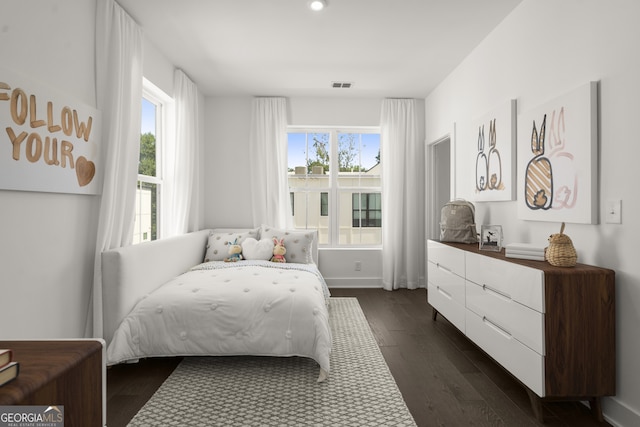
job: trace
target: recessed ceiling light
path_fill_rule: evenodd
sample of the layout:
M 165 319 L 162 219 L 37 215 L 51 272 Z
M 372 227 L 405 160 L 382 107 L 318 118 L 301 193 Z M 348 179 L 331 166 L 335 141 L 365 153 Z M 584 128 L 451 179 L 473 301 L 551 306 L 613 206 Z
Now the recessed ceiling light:
M 311 0 L 309 3 L 309 7 L 314 11 L 320 11 L 324 9 L 327 5 L 326 1 L 324 0 Z

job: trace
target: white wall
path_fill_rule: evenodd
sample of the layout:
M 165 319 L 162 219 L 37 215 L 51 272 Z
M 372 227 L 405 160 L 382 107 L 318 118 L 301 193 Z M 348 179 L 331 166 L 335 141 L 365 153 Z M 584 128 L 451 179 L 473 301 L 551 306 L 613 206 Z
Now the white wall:
M 251 184 L 250 185 L 249 145 L 251 118 L 251 97 L 207 97 L 205 101 L 205 127 L 204 176 L 205 196 L 204 200 L 205 212 L 205 228 L 223 227 L 250 227 L 253 223 L 250 198 Z
M 251 207 L 249 195 L 250 188 L 248 160 L 251 117 L 251 97 L 210 97 L 206 99 L 205 187 L 205 227 L 244 227 L 252 225 Z M 289 99 L 289 124 L 304 126 L 379 126 L 382 99 L 373 98 L 333 98 L 295 97 Z M 381 287 L 381 249 L 354 250 L 322 249 L 319 258 L 320 268 L 330 286 Z M 355 271 L 355 261 L 361 261 L 361 271 Z M 418 106 L 422 118 L 423 101 L 419 100 Z
M 0 339 L 73 338 L 85 336 L 85 330 L 91 331 L 91 293 L 100 195 L 94 196 L 0 190 Z M 51 2 L 3 0 L 0 19 L 0 66 L 22 74 L 83 103 L 95 107 L 95 2 L 83 0 L 58 0 Z M 156 47 L 144 40 L 144 75 L 168 94 L 173 95 L 173 66 Z M 200 123 L 204 123 L 204 97 L 200 96 L 202 111 Z
M 173 98 L 174 94 L 174 90 L 173 86 L 174 80 L 174 68 L 171 63 L 158 48 L 143 35 L 143 76 L 169 96 Z
M 637 182 L 634 173 L 640 153 L 636 126 L 640 112 L 638 97 L 640 90 L 640 52 L 638 45 L 640 34 L 637 18 L 640 14 L 640 2 L 633 0 L 617 0 L 604 2 L 599 0 L 525 0 L 425 100 L 426 141 L 434 141 L 448 132 L 456 122 L 456 164 L 464 164 L 463 146 L 467 144 L 473 148 L 478 142 L 471 137 L 471 119 L 514 97 L 518 102 L 518 111 L 526 111 L 589 81 L 600 80 L 600 217 L 603 218 L 605 201 L 622 198 L 622 225 L 605 224 L 587 225 L 568 224 L 565 232 L 571 237 L 579 255 L 579 262 L 607 267 L 616 270 L 617 356 L 617 396 L 605 399 L 603 404 L 606 417 L 614 423 L 627 426 L 640 425 L 640 343 L 637 330 L 640 320 L 640 265 L 637 261 L 637 239 L 640 234 L 640 224 L 634 219 L 640 211 Z M 548 235 L 559 230 L 559 224 L 517 220 L 516 202 L 476 203 L 477 224 L 502 224 L 506 243 L 521 241 L 545 243 Z M 466 198 L 464 182 L 473 182 L 473 177 L 465 174 L 459 167 L 456 179 L 456 196 Z
M 12 191 L 0 190 L 0 339 L 83 337 L 90 301 L 99 196 Z M 41 2 L 18 0 L 4 0 L 1 7 L 0 22 L 0 66 L 22 74 L 83 103 L 95 107 L 94 47 L 95 1 L 60 0 L 53 2 Z

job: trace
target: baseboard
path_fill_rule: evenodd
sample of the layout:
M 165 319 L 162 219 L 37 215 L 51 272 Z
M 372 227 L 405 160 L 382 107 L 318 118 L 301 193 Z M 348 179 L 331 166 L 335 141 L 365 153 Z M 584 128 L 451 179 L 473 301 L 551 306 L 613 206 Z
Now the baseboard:
M 612 425 L 618 427 L 627 427 L 640 425 L 640 413 L 619 400 L 615 397 L 604 397 L 602 400 L 603 415 L 606 421 Z
M 382 279 L 379 277 L 359 277 L 355 278 L 351 277 L 337 277 L 331 278 L 325 277 L 325 280 L 329 288 L 382 288 Z

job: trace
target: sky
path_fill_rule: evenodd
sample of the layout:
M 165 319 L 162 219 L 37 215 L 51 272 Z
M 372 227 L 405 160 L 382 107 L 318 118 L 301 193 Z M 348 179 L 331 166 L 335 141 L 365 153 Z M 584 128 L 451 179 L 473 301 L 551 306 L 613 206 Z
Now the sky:
M 155 135 L 156 133 L 156 118 L 155 105 L 146 99 L 144 97 L 142 100 L 142 113 L 141 130 L 141 134 L 144 134 L 150 132 Z
M 288 133 L 288 167 L 293 169 L 297 166 L 304 166 L 307 164 L 306 157 L 306 146 L 308 140 L 309 149 L 308 147 L 310 157 L 314 158 L 315 156 L 313 145 L 313 133 Z M 361 134 L 361 161 L 364 168 L 369 169 L 377 163 L 376 158 L 380 149 L 380 134 L 366 134 Z

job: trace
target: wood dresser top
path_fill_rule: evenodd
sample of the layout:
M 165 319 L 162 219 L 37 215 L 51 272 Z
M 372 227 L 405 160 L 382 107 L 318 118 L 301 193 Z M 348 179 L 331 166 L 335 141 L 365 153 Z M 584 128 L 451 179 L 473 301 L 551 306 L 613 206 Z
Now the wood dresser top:
M 56 379 L 72 368 L 76 366 L 87 357 L 97 352 L 102 352 L 102 343 L 97 340 L 39 340 L 29 341 L 17 340 L 15 341 L 0 341 L 0 348 L 13 350 L 13 361 L 19 362 L 20 368 L 18 377 L 0 388 L 0 405 L 12 405 L 23 401 L 29 396 L 36 392 L 51 381 Z
M 610 274 L 615 274 L 614 270 L 578 263 L 573 267 L 559 267 L 553 266 L 546 261 L 538 261 L 506 257 L 504 248 L 499 252 L 480 250 L 478 244 L 473 244 L 446 242 L 438 242 L 446 245 L 470 252 L 513 263 L 541 270 L 547 273 L 556 275 L 571 274 L 592 273 L 597 271 L 601 273 Z

